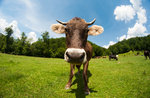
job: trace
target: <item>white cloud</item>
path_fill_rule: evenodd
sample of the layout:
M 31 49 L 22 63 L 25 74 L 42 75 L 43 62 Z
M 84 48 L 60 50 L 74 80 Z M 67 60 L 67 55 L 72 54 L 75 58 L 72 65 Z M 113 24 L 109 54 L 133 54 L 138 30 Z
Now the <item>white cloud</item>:
M 124 22 L 129 21 L 134 18 L 135 15 L 137 15 L 137 19 L 136 22 L 133 27 L 129 27 L 126 35 L 124 35 L 119 38 L 116 38 L 120 41 L 124 39 L 128 39 L 134 37 L 136 37 L 145 36 L 149 34 L 144 32 L 148 31 L 147 30 L 147 28 L 143 25 L 147 22 L 146 11 L 142 6 L 142 1 L 140 0 L 130 0 L 130 3 L 133 5 L 125 5 L 117 6 L 115 10 L 114 9 L 114 14 L 116 15 L 115 19 L 118 20 L 124 20 L 126 21 Z M 135 11 L 133 12 L 128 10 L 131 9 Z
M 136 23 L 133 27 L 129 28 L 128 29 L 127 35 L 127 39 L 134 37 L 135 37 L 139 36 L 137 37 L 144 36 L 148 35 L 149 34 L 144 32 L 147 31 L 146 27 L 142 25 L 144 24 L 142 24 Z
M 122 40 L 126 39 L 126 37 L 128 36 L 124 35 L 119 38 L 117 38 L 118 41 L 122 41 Z
M 122 6 L 117 6 L 114 11 L 115 19 L 118 20 L 125 21 L 125 22 L 129 21 L 133 19 L 135 15 L 135 11 L 131 5 L 120 5 Z
M 4 0 L 2 4 L 2 8 L 0 10 L 0 15 L 2 15 L 6 19 L 10 21 L 11 19 L 11 21 L 15 19 L 16 20 L 21 24 L 19 25 L 27 26 L 25 27 L 31 30 L 31 31 L 38 32 L 43 32 L 40 30 L 44 30 L 40 28 L 44 27 L 43 25 L 45 21 L 43 23 L 43 19 L 38 17 L 41 15 L 38 12 L 38 7 L 40 7 L 36 4 L 39 3 L 33 0 L 18 0 L 12 1 L 14 0 L 10 1 L 12 0 Z M 7 8 L 8 9 L 4 8 L 6 6 L 11 6 Z M 5 13 L 5 12 L 10 12 L 10 13 L 9 15 L 9 13 Z M 10 14 L 12 13 L 16 13 L 15 14 L 11 14 L 13 15 Z
M 4 33 L 5 31 L 5 29 L 8 25 L 7 21 L 4 19 L 0 19 L 0 33 L 6 34 Z
M 64 36 L 65 35 L 62 35 L 56 34 L 50 31 L 49 26 L 54 23 L 56 23 L 56 21 L 55 20 L 51 20 L 54 16 L 52 15 L 48 17 L 50 18 L 47 18 L 47 12 L 45 15 L 45 11 L 43 12 L 40 7 L 42 7 L 41 4 L 41 2 L 37 2 L 36 0 L 14 0 L 16 1 L 10 0 L 4 0 L 1 5 L 0 12 L 0 18 L 6 19 L 7 21 L 11 21 L 16 20 L 18 22 L 18 26 L 22 28 L 20 29 L 24 31 L 24 32 L 28 31 L 32 32 L 36 32 L 37 36 L 40 36 L 41 34 L 41 32 L 47 31 L 51 33 L 50 37 L 56 38 Z M 10 6 L 8 7 L 6 9 L 6 6 Z M 49 13 L 51 13 L 50 11 Z
M 37 41 L 37 39 L 38 41 L 37 36 L 35 32 L 30 32 L 28 35 L 27 40 L 31 42 L 32 43 Z
M 113 45 L 117 42 L 111 41 L 110 41 L 108 45 L 104 45 L 103 47 L 107 49 L 109 48 L 109 46 Z
M 20 38 L 21 36 L 21 32 L 19 28 L 18 27 L 18 22 L 15 20 L 14 20 L 10 23 L 9 23 L 4 19 L 1 18 L 0 21 L 0 33 L 5 34 L 6 34 L 5 29 L 7 27 L 13 26 L 12 27 L 13 32 L 14 30 L 13 36 L 16 38 Z M 28 41 L 29 39 L 32 44 L 34 42 L 37 41 L 37 36 L 35 32 L 30 32 L 28 35 Z
M 137 12 L 138 19 L 137 22 L 143 24 L 147 22 L 146 11 L 146 10 L 141 7 L 140 8 Z
M 130 0 L 130 2 L 136 11 L 137 10 L 140 8 L 141 4 L 141 0 Z
M 15 36 L 13 37 L 20 38 L 21 36 L 21 31 L 19 30 L 17 21 L 13 20 L 15 21 L 12 21 L 9 25 L 10 27 L 11 25 L 14 32 L 13 35 Z
M 20 38 L 21 33 L 18 27 L 18 24 L 16 20 L 14 20 L 10 23 L 9 23 L 4 19 L 1 18 L 0 21 L 0 32 L 4 34 L 5 34 L 5 28 L 8 27 L 12 26 L 12 30 L 14 31 L 13 36 L 16 38 Z

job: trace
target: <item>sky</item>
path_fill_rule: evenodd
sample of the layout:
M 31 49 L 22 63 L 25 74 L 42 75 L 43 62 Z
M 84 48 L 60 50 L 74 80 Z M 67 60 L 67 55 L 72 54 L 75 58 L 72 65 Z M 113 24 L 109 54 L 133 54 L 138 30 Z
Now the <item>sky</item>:
M 144 36 L 150 34 L 150 0 L 85 0 L 32 0 L 0 0 L 0 32 L 4 34 L 6 33 L 5 30 L 6 27 L 13 26 L 12 28 L 14 31 L 13 36 L 16 38 L 20 38 L 22 32 L 26 32 L 25 33 L 28 38 L 32 43 L 38 40 L 38 38 L 41 38 L 41 34 L 46 31 L 50 32 L 50 37 L 53 38 L 65 37 L 65 35 L 63 34 L 57 34 L 51 31 L 50 26 L 53 24 L 57 24 L 56 19 L 66 22 L 75 17 L 79 17 L 85 19 L 85 21 L 89 22 L 96 18 L 96 23 L 95 21 L 94 25 L 99 25 L 103 27 L 105 31 L 101 34 L 97 36 L 90 36 L 89 35 L 88 40 L 100 46 L 107 48 L 111 45 L 123 40 L 139 36 L 139 37 Z

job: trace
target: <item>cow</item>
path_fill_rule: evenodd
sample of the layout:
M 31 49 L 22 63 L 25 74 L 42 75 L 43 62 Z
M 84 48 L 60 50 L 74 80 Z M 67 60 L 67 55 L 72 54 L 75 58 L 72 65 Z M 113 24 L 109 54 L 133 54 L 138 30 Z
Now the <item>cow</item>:
M 87 73 L 89 62 L 92 57 L 92 48 L 91 44 L 87 41 L 88 35 L 96 35 L 100 34 L 104 31 L 103 27 L 96 25 L 94 25 L 90 27 L 87 27 L 91 25 L 97 20 L 95 19 L 89 23 L 85 21 L 85 20 L 78 17 L 74 17 L 76 18 L 73 18 L 69 21 L 68 22 L 64 22 L 57 20 L 56 21 L 60 24 L 53 24 L 51 27 L 52 31 L 56 33 L 65 33 L 66 37 L 66 44 L 67 48 L 64 54 L 64 60 L 70 63 L 70 74 L 69 79 L 65 87 L 67 89 L 69 89 L 71 86 L 72 79 L 74 75 L 74 70 L 76 65 L 78 72 L 80 71 L 80 67 L 83 63 L 83 77 L 85 90 L 85 94 L 90 94 L 90 91 L 87 82 Z
M 118 58 L 118 55 L 112 55 L 114 54 L 110 55 L 109 56 L 109 60 L 114 59 L 116 59 L 117 62 Z
M 150 60 L 150 52 L 146 50 L 145 52 L 144 50 L 144 55 L 147 60 L 147 58 L 148 56 Z

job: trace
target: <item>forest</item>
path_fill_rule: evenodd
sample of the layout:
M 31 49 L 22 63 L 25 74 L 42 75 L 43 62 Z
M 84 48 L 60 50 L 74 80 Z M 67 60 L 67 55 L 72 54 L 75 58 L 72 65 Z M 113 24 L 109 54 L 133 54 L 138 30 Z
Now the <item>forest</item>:
M 0 52 L 5 53 L 17 55 L 23 55 L 30 56 L 43 57 L 60 58 L 64 58 L 64 53 L 66 49 L 65 38 L 50 38 L 49 34 L 50 33 L 46 31 L 42 33 L 41 38 L 39 38 L 36 42 L 32 43 L 28 40 L 27 41 L 27 37 L 24 32 L 22 32 L 21 37 L 16 39 L 12 36 L 13 32 L 12 28 L 11 27 L 7 27 L 5 30 L 6 34 L 5 35 L 1 33 L 0 34 Z M 126 40 L 121 41 L 111 46 L 107 49 L 106 49 L 95 44 L 89 41 L 92 44 L 93 48 L 93 57 L 99 56 L 103 56 L 113 54 L 119 54 L 129 52 L 130 50 L 135 51 L 139 51 L 150 50 L 150 35 L 143 37 L 137 37 Z

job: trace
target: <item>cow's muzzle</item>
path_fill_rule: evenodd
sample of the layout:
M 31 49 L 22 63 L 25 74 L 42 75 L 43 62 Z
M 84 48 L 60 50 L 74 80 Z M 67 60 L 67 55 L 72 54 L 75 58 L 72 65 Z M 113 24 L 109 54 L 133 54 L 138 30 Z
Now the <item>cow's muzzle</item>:
M 65 52 L 64 57 L 65 61 L 66 61 L 73 64 L 81 64 L 86 62 L 87 61 L 87 57 L 86 53 L 84 49 L 72 48 L 68 48 Z

